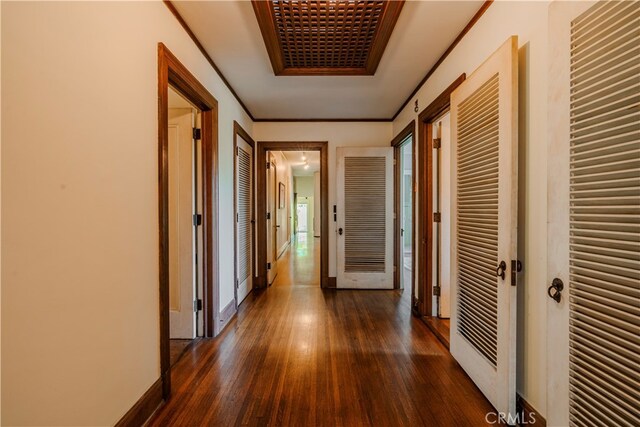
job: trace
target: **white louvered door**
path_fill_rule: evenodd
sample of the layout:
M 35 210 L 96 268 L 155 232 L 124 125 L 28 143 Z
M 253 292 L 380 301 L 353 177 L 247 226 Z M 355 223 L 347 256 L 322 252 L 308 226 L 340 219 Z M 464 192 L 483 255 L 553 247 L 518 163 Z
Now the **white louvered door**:
M 514 418 L 515 414 L 516 288 L 512 274 L 512 261 L 517 260 L 517 50 L 517 36 L 512 36 L 462 84 L 452 93 L 451 100 L 451 296 L 451 319 L 450 352 L 498 411 Z M 505 268 L 498 268 L 503 261 Z
M 358 148 L 337 148 L 337 238 L 338 248 L 337 271 L 337 287 L 342 288 L 379 289 L 393 289 L 393 147 Z
M 253 193 L 252 185 L 253 179 L 253 150 L 251 146 L 240 137 L 238 137 L 237 142 L 236 165 L 236 188 L 237 192 L 236 197 L 237 204 L 236 211 L 237 215 L 236 220 L 237 224 L 236 228 L 237 236 L 236 257 L 237 263 L 236 267 L 237 277 L 237 305 L 241 303 L 252 289 L 253 269 L 252 251 L 253 249 L 253 232 L 252 215 Z
M 548 284 L 547 320 L 548 334 L 547 423 L 551 426 L 637 426 L 640 419 L 640 51 L 640 2 L 556 2 L 550 5 L 549 37 L 555 41 L 550 50 L 549 119 L 548 158 Z

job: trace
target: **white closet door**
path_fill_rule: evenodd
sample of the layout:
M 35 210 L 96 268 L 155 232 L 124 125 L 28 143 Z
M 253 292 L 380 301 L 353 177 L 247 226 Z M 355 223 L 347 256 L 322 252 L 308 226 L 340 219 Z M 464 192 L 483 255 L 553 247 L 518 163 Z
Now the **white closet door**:
M 236 252 L 237 289 L 238 305 L 244 300 L 253 287 L 253 264 L 252 260 L 253 240 L 252 208 L 253 204 L 252 174 L 253 168 L 253 148 L 239 136 L 237 142 L 236 164 L 237 214 L 236 221 L 237 243 Z
M 452 354 L 498 411 L 515 418 L 516 384 L 515 370 L 516 354 L 516 289 L 511 266 L 517 259 L 517 82 L 517 36 L 512 36 L 451 94 L 452 175 L 451 260 L 451 324 L 450 349 Z
M 171 108 L 169 112 L 168 132 L 169 180 L 169 289 L 170 339 L 193 339 L 196 332 L 194 305 L 195 286 L 194 237 L 194 226 L 193 222 L 194 206 L 194 149 L 193 132 L 194 118 L 192 110 L 188 108 Z
M 548 244 L 547 323 L 548 331 L 547 424 L 553 426 L 637 426 L 640 410 L 640 245 L 640 2 L 554 2 L 549 11 L 550 58 L 548 165 Z
M 338 171 L 337 182 L 337 228 L 338 255 L 337 288 L 393 289 L 393 148 L 389 147 L 380 148 L 337 148 Z

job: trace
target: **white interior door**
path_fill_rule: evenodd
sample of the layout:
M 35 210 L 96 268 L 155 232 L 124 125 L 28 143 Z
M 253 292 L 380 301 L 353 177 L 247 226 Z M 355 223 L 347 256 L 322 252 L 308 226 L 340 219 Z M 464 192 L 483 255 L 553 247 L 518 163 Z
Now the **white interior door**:
M 550 5 L 549 20 L 550 58 L 548 164 L 548 260 L 547 345 L 549 358 L 547 362 L 547 424 L 551 426 L 637 426 L 640 412 L 640 171 L 640 2 L 555 2 Z
M 437 315 L 441 318 L 450 318 L 451 299 L 450 274 L 451 259 L 450 254 L 451 224 L 451 183 L 450 176 L 451 154 L 451 142 L 450 113 L 447 113 L 434 124 L 434 128 L 437 132 L 435 136 L 440 138 L 441 144 L 437 156 L 438 160 L 437 169 L 437 179 L 434 183 L 434 186 L 437 181 L 438 189 L 437 194 L 438 202 L 433 206 L 438 206 L 438 210 L 441 214 L 441 222 L 434 225 L 434 234 L 437 227 L 439 235 L 438 238 L 440 256 L 438 261 L 439 275 L 439 282 L 435 282 L 440 284 L 440 295 L 438 298 L 438 310 Z
M 267 172 L 267 216 L 267 262 L 270 266 L 267 271 L 267 278 L 269 286 L 274 281 L 277 274 L 277 219 L 278 215 L 277 204 L 277 181 L 276 166 L 271 153 L 268 153 L 269 165 Z
M 451 295 L 452 299 L 450 349 L 451 353 L 498 411 L 512 417 L 516 417 L 516 379 L 515 375 L 516 349 L 516 295 L 515 278 L 510 278 L 512 260 L 517 260 L 517 74 L 517 36 L 512 36 L 453 92 L 451 97 L 452 207 L 451 278 Z
M 195 155 L 192 130 L 194 125 L 194 117 L 193 110 L 188 108 L 171 108 L 169 112 L 169 153 L 169 242 L 170 338 L 190 339 L 195 337 L 195 326 L 194 297 L 195 293 L 194 232 L 193 216 L 195 203 L 194 196 L 194 163 Z
M 253 219 L 252 215 L 253 197 L 253 150 L 251 146 L 239 136 L 237 142 L 236 165 L 236 187 L 237 191 L 236 198 L 236 219 L 237 223 L 236 230 L 237 235 L 236 240 L 237 244 L 236 249 L 236 266 L 237 276 L 236 280 L 238 305 L 242 302 L 253 288 L 253 262 L 252 258 L 253 242 Z
M 337 288 L 348 288 L 393 289 L 393 214 L 393 147 L 357 148 L 337 148 L 337 221 L 338 231 Z

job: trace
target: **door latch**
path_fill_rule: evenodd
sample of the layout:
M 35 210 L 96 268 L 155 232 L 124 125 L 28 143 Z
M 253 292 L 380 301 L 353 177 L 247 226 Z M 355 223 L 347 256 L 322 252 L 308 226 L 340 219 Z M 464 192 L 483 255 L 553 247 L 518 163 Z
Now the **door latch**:
M 560 303 L 561 299 L 561 293 L 564 287 L 562 280 L 558 278 L 554 278 L 551 285 L 549 286 L 548 291 L 548 296 L 553 299 L 556 303 Z
M 522 270 L 522 264 L 520 260 L 511 260 L 511 286 L 516 286 L 517 284 L 517 273 L 521 272 Z

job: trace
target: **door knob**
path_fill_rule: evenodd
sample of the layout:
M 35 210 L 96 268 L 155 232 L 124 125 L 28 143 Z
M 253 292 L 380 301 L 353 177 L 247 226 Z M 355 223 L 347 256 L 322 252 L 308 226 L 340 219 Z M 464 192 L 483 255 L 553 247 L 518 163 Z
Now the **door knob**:
M 499 265 L 496 270 L 496 273 L 499 278 L 500 276 L 503 281 L 505 278 L 505 271 L 507 267 L 505 261 L 501 261 Z
M 343 234 L 343 229 L 341 228 L 338 229 L 338 234 L 341 235 Z
M 549 286 L 548 291 L 548 296 L 558 303 L 561 301 L 561 293 L 564 287 L 562 280 L 558 278 L 554 278 L 551 285 Z

